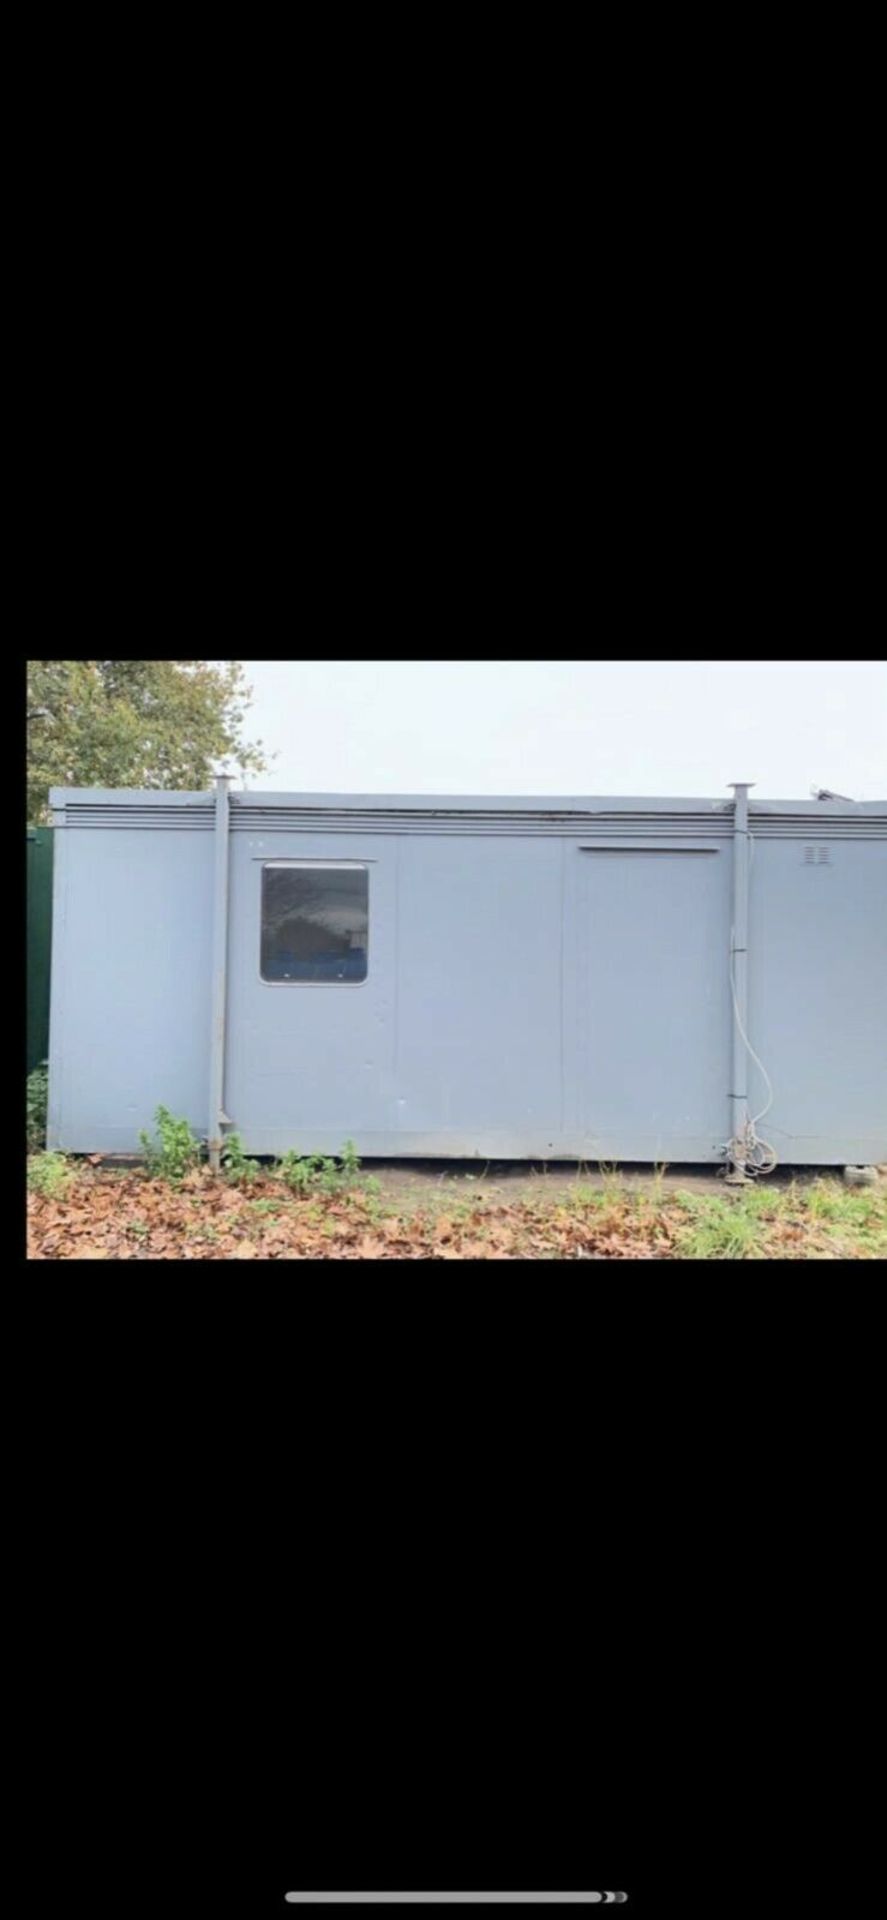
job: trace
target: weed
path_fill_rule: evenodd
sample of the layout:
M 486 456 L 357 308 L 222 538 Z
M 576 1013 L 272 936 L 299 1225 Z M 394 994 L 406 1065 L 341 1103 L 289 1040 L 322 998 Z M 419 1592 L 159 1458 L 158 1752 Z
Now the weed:
M 565 1198 L 565 1205 L 569 1208 L 580 1210 L 593 1204 L 596 1191 L 586 1184 L 577 1182 L 577 1184 Z
M 691 1213 L 699 1206 L 699 1198 L 687 1189 L 677 1189 L 670 1196 L 670 1204 L 684 1212 Z
M 187 1120 L 175 1117 L 161 1104 L 155 1112 L 156 1131 L 153 1140 L 144 1129 L 139 1134 L 149 1176 L 177 1182 L 201 1162 L 204 1150 L 202 1144 L 194 1134 Z
M 624 1198 L 625 1191 L 623 1178 L 620 1169 L 616 1163 L 608 1163 L 600 1162 L 599 1169 L 604 1194 L 611 1203 Z
M 712 1199 L 706 1197 L 691 1209 L 690 1219 L 679 1233 L 677 1250 L 681 1256 L 692 1258 L 746 1258 L 759 1253 L 759 1222 L 744 1204 L 735 1204 L 720 1197 Z
M 134 1234 L 137 1238 L 142 1239 L 146 1238 L 150 1231 L 148 1223 L 142 1220 L 132 1220 L 129 1224 L 129 1231 Z
M 806 1215 L 826 1235 L 831 1251 L 857 1257 L 884 1256 L 887 1252 L 887 1188 L 863 1189 L 848 1189 L 838 1182 L 818 1179 L 805 1191 Z
M 805 1195 L 806 1210 L 813 1219 L 856 1226 L 877 1217 L 880 1203 L 883 1212 L 884 1202 L 877 1189 L 849 1189 L 838 1181 L 819 1178 L 807 1188 Z
M 661 1205 L 664 1198 L 664 1179 L 667 1168 L 667 1163 L 654 1163 L 654 1172 L 652 1181 L 650 1185 L 650 1198 L 655 1206 Z
M 336 1165 L 319 1154 L 301 1155 L 292 1148 L 277 1160 L 274 1167 L 274 1173 L 281 1179 L 296 1193 L 304 1193 L 311 1187 L 319 1184 L 324 1169 Z
M 265 1198 L 248 1201 L 248 1206 L 256 1215 L 277 1218 L 280 1202 Z
M 273 1170 L 294 1192 L 303 1193 L 315 1188 L 334 1193 L 355 1179 L 360 1167 L 360 1161 L 352 1142 L 348 1141 L 342 1149 L 338 1164 L 335 1158 L 316 1153 L 301 1155 L 293 1148 L 276 1161 Z
M 599 1189 L 581 1184 L 575 1187 L 566 1198 L 565 1205 L 581 1210 L 588 1208 L 600 1207 L 610 1204 L 612 1196 L 604 1189 Z
M 48 1088 L 48 1063 L 44 1062 L 28 1075 L 26 1083 L 26 1135 L 27 1151 L 32 1154 L 41 1151 L 45 1148 L 47 1116 Z
M 250 1181 L 256 1178 L 260 1170 L 258 1161 L 248 1157 L 244 1154 L 241 1136 L 236 1132 L 232 1132 L 225 1141 L 221 1155 L 221 1164 L 225 1177 L 233 1182 L 242 1180 Z
M 43 1152 L 29 1158 L 27 1164 L 27 1189 L 51 1199 L 61 1198 L 67 1191 L 72 1179 L 72 1173 L 64 1154 L 57 1152 Z
M 375 1177 L 346 1187 L 343 1197 L 352 1204 L 359 1215 L 365 1215 L 367 1219 L 375 1223 L 383 1216 L 385 1209 L 382 1198 L 380 1181 Z
M 204 1221 L 198 1221 L 188 1224 L 185 1228 L 186 1237 L 190 1240 L 205 1242 L 209 1244 L 218 1244 L 221 1237 L 219 1230 L 210 1222 Z
M 360 1170 L 361 1162 L 353 1142 L 349 1139 L 344 1145 L 340 1154 L 341 1172 L 345 1179 L 353 1179 Z
M 447 1214 L 452 1220 L 463 1224 L 479 1212 L 485 1203 L 482 1197 L 474 1195 L 466 1195 L 451 1201 L 447 1195 L 443 1202 Z

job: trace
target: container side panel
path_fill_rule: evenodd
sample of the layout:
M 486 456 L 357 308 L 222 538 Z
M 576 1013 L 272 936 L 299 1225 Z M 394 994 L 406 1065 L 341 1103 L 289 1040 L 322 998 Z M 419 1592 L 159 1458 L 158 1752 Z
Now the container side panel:
M 139 1129 L 151 1130 L 156 1107 L 161 1103 L 206 1135 L 213 836 L 200 832 L 157 833 L 63 829 L 57 834 L 64 857 L 64 886 L 55 901 L 62 914 L 53 949 L 50 1096 L 50 1146 L 73 1151 L 139 1151 Z
M 729 1138 L 731 1037 L 728 970 L 731 870 L 730 852 L 613 850 L 570 853 L 581 865 L 584 896 L 579 1051 L 583 1063 L 581 1105 L 586 1158 L 608 1158 L 618 1142 L 621 1158 L 711 1159 Z
M 226 1108 L 250 1151 L 336 1151 L 350 1137 L 362 1152 L 472 1155 L 496 1141 L 502 1154 L 544 1154 L 561 1129 L 562 850 L 558 842 L 278 832 L 235 836 L 232 843 L 230 982 Z M 366 861 L 369 873 L 368 973 L 361 984 L 267 984 L 260 977 L 261 875 L 263 860 Z
M 27 1073 L 47 1060 L 49 1038 L 50 963 L 52 930 L 53 829 L 48 827 L 27 828 Z
M 807 839 L 755 841 L 750 876 L 749 943 L 749 1037 L 773 1084 L 773 1104 L 758 1128 L 772 1143 L 782 1163 L 837 1164 L 887 1160 L 887 841 L 836 841 L 811 827 Z M 766 1085 L 753 1061 L 749 1068 L 750 1109 L 753 1115 L 766 1105 Z
M 404 837 L 399 859 L 397 1050 L 397 1127 L 407 1132 L 451 1138 L 451 1153 L 475 1153 L 493 1133 L 523 1139 L 527 1153 L 545 1153 L 563 1126 L 562 1005 L 563 973 L 563 855 L 560 841 L 474 837 L 461 839 Z

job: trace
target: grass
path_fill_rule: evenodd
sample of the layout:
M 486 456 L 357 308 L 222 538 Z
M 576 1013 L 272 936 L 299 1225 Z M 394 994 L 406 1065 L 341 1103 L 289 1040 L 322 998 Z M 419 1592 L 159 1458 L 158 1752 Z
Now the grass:
M 59 1152 L 39 1152 L 30 1156 L 27 1162 L 27 1190 L 52 1199 L 61 1199 L 68 1191 L 72 1183 L 73 1174 L 65 1155 Z
M 819 1257 L 873 1258 L 887 1255 L 887 1183 L 868 1189 L 848 1189 L 838 1177 L 821 1177 L 812 1182 L 769 1185 L 765 1178 L 747 1188 L 710 1193 L 665 1188 L 664 1167 L 657 1168 L 651 1183 L 628 1190 L 614 1169 L 602 1167 L 603 1185 L 593 1187 L 580 1183 L 560 1202 L 565 1214 L 586 1219 L 594 1232 L 666 1239 L 671 1257 L 693 1259 L 733 1259 Z
M 45 1146 L 48 1094 L 48 1063 L 44 1062 L 32 1071 L 26 1081 L 26 1139 L 28 1153 L 41 1152 Z
M 760 1223 L 755 1209 L 718 1197 L 701 1199 L 699 1205 L 684 1210 L 686 1217 L 677 1235 L 675 1251 L 680 1258 L 749 1258 L 761 1253 Z
M 585 1209 L 602 1208 L 611 1204 L 611 1195 L 603 1188 L 594 1188 L 578 1183 L 574 1190 L 566 1195 L 564 1199 L 565 1206 L 581 1211 Z
M 793 1180 L 789 1185 L 768 1186 L 766 1181 L 721 1197 L 678 1192 L 671 1197 L 671 1205 L 679 1208 L 684 1220 L 677 1230 L 674 1252 L 681 1258 L 770 1258 L 808 1256 L 871 1258 L 887 1256 L 887 1182 L 870 1189 L 849 1189 L 837 1178 L 819 1178 L 807 1185 Z

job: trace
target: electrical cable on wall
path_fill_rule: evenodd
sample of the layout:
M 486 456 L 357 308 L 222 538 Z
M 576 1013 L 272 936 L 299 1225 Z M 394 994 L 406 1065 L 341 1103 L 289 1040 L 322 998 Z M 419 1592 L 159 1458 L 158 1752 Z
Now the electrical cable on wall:
M 779 1162 L 775 1147 L 756 1132 L 757 1123 L 765 1116 L 773 1102 L 773 1088 L 764 1065 L 750 1043 L 740 1016 L 736 992 L 733 962 L 732 929 L 731 930 L 730 979 L 735 1019 L 741 1036 L 751 1058 L 759 1068 L 769 1090 L 769 1097 L 764 1107 L 756 1115 L 747 1117 L 743 1131 L 745 1153 L 742 1157 L 747 1170 L 752 1176 L 773 1172 Z M 763 1164 L 754 1157 L 762 1149 L 769 1158 L 769 1164 Z M 728 1150 L 740 1145 L 740 1141 L 734 1136 L 729 1143 Z

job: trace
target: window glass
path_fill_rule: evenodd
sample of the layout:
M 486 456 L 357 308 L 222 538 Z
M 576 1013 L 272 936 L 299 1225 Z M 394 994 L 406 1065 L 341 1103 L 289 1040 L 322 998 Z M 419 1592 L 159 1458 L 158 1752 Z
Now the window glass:
M 266 982 L 353 983 L 367 979 L 368 901 L 368 868 L 345 863 L 330 866 L 268 864 L 262 870 L 261 973 Z

